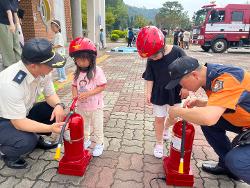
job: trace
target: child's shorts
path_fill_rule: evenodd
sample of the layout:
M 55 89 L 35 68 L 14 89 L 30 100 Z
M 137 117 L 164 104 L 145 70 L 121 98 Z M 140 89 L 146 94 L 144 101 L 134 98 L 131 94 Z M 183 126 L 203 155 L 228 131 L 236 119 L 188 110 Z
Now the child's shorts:
M 162 106 L 153 104 L 153 115 L 156 117 L 168 117 L 168 112 L 170 105 L 167 104 L 163 105 Z M 176 104 L 173 106 L 177 106 L 180 107 L 181 105 L 181 103 Z

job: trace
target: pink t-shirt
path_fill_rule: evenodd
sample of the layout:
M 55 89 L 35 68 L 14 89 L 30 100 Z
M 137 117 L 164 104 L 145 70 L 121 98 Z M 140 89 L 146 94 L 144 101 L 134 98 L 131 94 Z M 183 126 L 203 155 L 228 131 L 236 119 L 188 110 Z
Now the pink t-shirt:
M 97 66 L 96 68 L 96 72 L 93 78 L 89 81 L 86 75 L 86 73 L 81 72 L 77 80 L 75 81 L 73 81 L 73 86 L 77 87 L 78 93 L 78 95 L 82 92 L 90 91 L 94 89 L 99 86 L 104 85 L 108 82 L 107 81 L 103 71 L 100 67 Z M 78 108 L 79 110 L 88 111 L 93 111 L 99 108 L 103 108 L 104 107 L 103 94 L 102 92 L 95 95 L 91 96 L 84 100 L 79 100 L 77 103 Z

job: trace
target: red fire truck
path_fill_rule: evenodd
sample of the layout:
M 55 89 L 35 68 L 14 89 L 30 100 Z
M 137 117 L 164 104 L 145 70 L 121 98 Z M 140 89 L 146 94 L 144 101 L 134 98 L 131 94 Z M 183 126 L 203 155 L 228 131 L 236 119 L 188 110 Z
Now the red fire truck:
M 214 4 L 212 4 L 203 6 L 201 10 L 197 11 L 194 18 L 194 25 L 193 30 L 192 43 L 200 45 L 203 50 L 207 52 L 211 49 L 216 53 L 221 53 L 230 48 L 250 48 L 250 4 L 229 4 L 223 8 L 219 8 Z

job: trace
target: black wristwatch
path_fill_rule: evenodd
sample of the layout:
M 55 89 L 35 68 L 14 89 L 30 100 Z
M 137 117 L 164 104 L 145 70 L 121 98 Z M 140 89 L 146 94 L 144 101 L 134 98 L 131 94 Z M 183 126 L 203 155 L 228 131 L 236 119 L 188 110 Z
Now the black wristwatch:
M 55 106 L 60 105 L 64 110 L 66 108 L 64 103 L 58 103 L 54 106 L 57 107 Z

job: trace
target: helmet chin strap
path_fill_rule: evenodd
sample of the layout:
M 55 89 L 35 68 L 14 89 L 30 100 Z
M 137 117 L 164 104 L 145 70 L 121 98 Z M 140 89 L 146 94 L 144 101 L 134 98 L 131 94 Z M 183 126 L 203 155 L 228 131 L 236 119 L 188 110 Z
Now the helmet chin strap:
M 88 72 L 89 67 L 79 67 L 80 71 L 86 72 L 87 70 Z
M 162 57 L 160 59 L 164 58 L 165 52 L 165 44 L 164 46 L 160 51 L 162 55 Z

